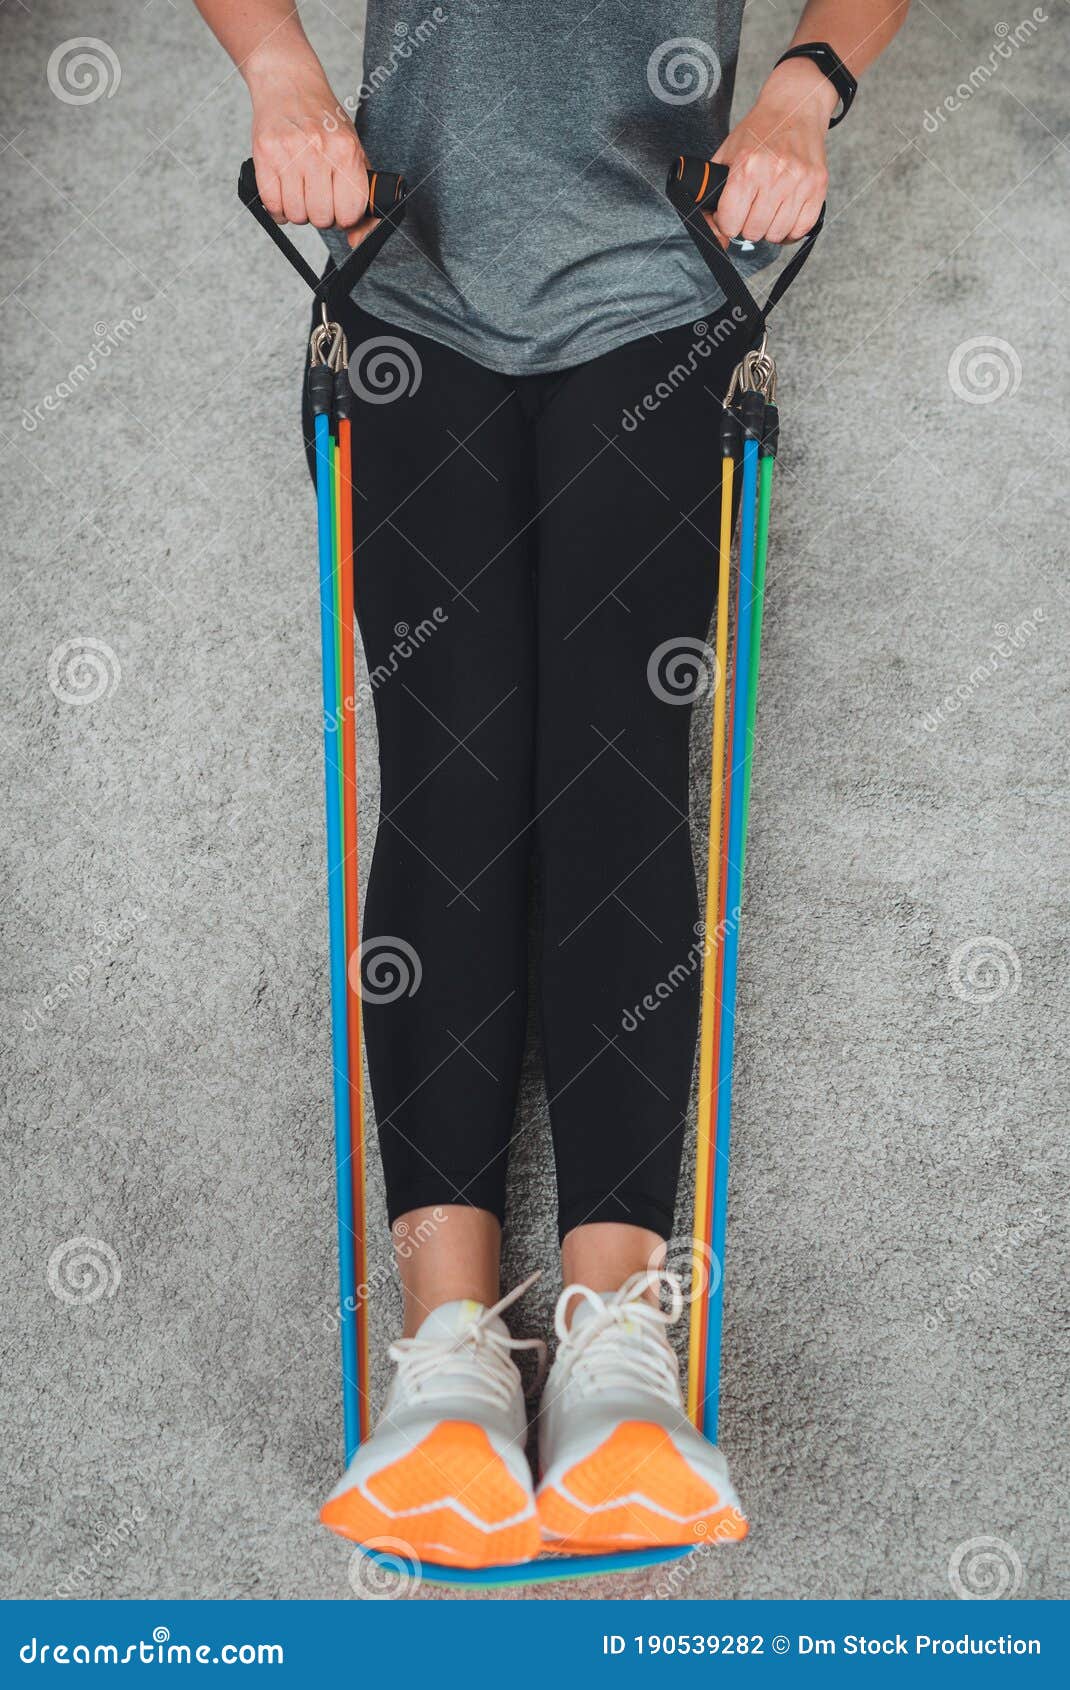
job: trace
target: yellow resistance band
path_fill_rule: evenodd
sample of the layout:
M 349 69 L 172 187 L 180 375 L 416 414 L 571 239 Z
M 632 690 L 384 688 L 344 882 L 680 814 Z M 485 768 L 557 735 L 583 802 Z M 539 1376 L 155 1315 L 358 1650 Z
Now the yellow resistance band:
M 715 1113 L 713 1092 L 714 1028 L 721 944 L 717 932 L 719 903 L 721 843 L 726 740 L 729 596 L 734 458 L 727 454 L 722 460 L 719 554 L 708 851 L 703 938 L 703 963 L 696 1157 L 696 1190 L 693 1238 L 691 1323 L 689 1340 L 688 1413 L 693 1423 L 699 1427 L 708 1280 L 715 1267 L 707 1258 L 711 1233 L 710 1212 Z

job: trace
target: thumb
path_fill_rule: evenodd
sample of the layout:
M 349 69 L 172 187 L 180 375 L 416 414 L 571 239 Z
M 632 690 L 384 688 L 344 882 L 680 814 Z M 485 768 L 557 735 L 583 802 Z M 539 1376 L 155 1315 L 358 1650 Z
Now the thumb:
M 704 212 L 703 216 L 711 232 L 723 250 L 727 249 L 729 242 L 729 236 L 723 232 L 717 223 L 715 213 Z
M 366 216 L 357 224 L 346 232 L 346 240 L 351 249 L 356 249 L 367 238 L 375 224 L 375 219 Z

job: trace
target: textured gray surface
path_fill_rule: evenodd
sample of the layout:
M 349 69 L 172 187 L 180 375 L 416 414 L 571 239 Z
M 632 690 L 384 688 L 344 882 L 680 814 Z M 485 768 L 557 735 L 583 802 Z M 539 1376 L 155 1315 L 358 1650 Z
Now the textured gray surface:
M 3 999 L 6 1207 L 4 1297 L 4 1591 L 10 1595 L 352 1597 L 349 1553 L 315 1525 L 315 1503 L 336 1477 L 339 1439 L 325 988 L 316 601 L 296 407 L 306 306 L 299 287 L 232 196 L 248 133 L 243 89 L 187 7 L 98 3 L 0 11 L 5 69 L 3 289 Z M 659 1578 L 616 1580 L 610 1592 L 714 1596 L 945 1596 L 953 1554 L 989 1535 L 1019 1596 L 1067 1596 L 1064 1271 L 1067 966 L 1067 295 L 1066 4 L 1000 58 L 995 3 L 921 4 L 832 148 L 834 214 L 805 278 L 778 314 L 787 443 L 780 476 L 752 827 L 728 1280 L 723 1440 L 754 1526 L 747 1544 Z M 555 1285 L 546 1123 L 532 1054 L 514 1171 L 508 1280 L 543 1266 L 524 1330 L 548 1323 Z M 76 34 L 102 38 L 122 65 L 114 96 L 79 106 L 53 97 L 44 74 L 51 50 Z M 72 705 L 50 686 L 49 660 L 69 639 L 103 641 L 106 696 Z M 749 10 L 743 94 L 787 35 L 787 13 Z M 347 88 L 358 40 L 324 6 L 307 6 L 313 36 Z M 971 380 L 971 341 L 990 349 L 991 402 L 961 398 L 948 366 Z M 123 318 L 132 326 L 57 405 L 43 401 Z M 81 1236 L 94 1242 L 99 1280 L 64 1279 L 64 1247 Z M 931 132 L 924 118 L 981 65 L 974 95 Z M 392 1288 L 378 1304 L 378 1349 L 398 1314 Z M 59 652 L 51 672 L 60 692 L 84 684 Z

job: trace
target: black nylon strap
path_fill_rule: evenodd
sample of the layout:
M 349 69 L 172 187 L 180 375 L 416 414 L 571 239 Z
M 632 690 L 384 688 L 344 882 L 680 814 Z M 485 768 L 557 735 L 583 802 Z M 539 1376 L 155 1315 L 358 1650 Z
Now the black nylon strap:
M 264 207 L 257 188 L 254 161 L 250 158 L 244 161 L 239 175 L 238 192 L 239 198 L 313 292 L 318 289 L 320 281 L 315 272 L 284 234 L 279 226 Z
M 667 196 L 680 217 L 721 291 L 735 311 L 741 315 L 750 339 L 755 342 L 761 337 L 762 313 L 742 278 L 710 230 L 702 212 L 714 210 L 728 176 L 727 167 L 693 157 L 680 157 L 670 169 L 666 190 Z
M 381 172 L 372 173 L 376 189 L 368 212 L 378 216 L 378 223 L 337 269 L 331 268 L 321 279 L 311 267 L 264 207 L 257 188 L 254 162 L 251 158 L 244 161 L 239 175 L 238 192 L 239 198 L 308 286 L 316 298 L 341 297 L 351 292 L 392 233 L 405 217 L 405 186 L 403 177 Z
M 728 177 L 728 167 L 695 157 L 679 157 L 670 169 L 666 190 L 667 196 L 687 229 L 717 284 L 732 307 L 742 316 L 750 347 L 756 346 L 764 331 L 767 317 L 789 287 L 810 254 L 824 221 L 824 204 L 815 223 L 775 282 L 763 305 L 759 305 L 725 251 L 716 239 L 702 215 L 715 209 Z
M 824 202 L 815 223 L 799 245 L 798 249 L 790 261 L 778 275 L 766 299 L 762 312 L 763 320 L 776 305 L 793 281 L 809 256 L 817 237 L 823 226 L 826 208 Z

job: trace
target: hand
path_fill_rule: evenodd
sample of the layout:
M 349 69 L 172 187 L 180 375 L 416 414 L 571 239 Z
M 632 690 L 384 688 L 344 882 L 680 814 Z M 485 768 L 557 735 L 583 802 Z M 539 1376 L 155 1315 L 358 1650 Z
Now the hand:
M 729 175 L 715 211 L 706 220 L 722 246 L 738 235 L 751 242 L 766 239 L 777 244 L 802 239 L 818 218 L 827 187 L 825 136 L 838 99 L 834 88 L 818 67 L 808 60 L 791 60 L 773 70 L 751 111 L 732 130 L 714 156 L 714 162 L 729 166 Z
M 317 62 L 310 65 L 274 64 L 247 77 L 253 102 L 253 154 L 258 190 L 265 207 L 277 221 L 349 230 L 350 245 L 357 246 L 374 223 L 365 217 L 368 198 L 368 168 L 361 144 L 343 108 L 338 104 Z

